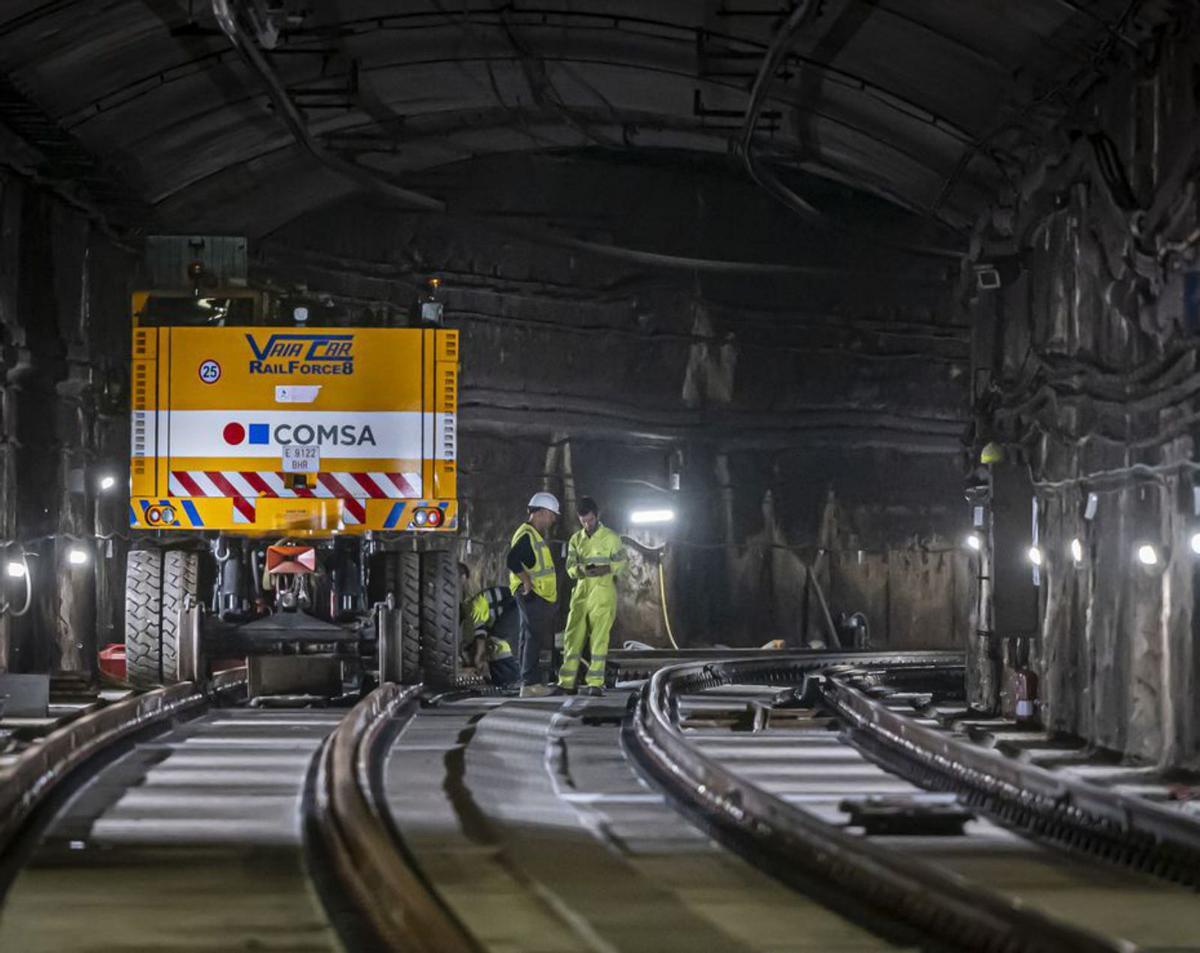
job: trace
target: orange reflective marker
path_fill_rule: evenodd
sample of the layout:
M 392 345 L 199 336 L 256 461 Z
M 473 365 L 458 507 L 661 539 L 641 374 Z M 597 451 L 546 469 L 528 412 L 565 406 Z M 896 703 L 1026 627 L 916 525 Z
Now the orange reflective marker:
M 312 573 L 316 571 L 316 551 L 314 547 L 306 546 L 295 546 L 273 545 L 267 548 L 267 574 L 295 574 L 299 575 Z

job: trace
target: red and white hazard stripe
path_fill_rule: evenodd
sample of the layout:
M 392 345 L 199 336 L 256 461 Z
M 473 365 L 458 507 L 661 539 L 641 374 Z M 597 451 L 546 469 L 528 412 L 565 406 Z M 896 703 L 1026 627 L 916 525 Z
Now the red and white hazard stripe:
M 251 499 L 258 497 L 303 498 L 397 499 L 414 498 L 421 496 L 421 477 L 416 473 L 358 472 L 343 471 L 318 473 L 315 487 L 298 487 L 290 486 L 289 474 L 271 471 L 170 471 L 169 494 L 181 497 L 241 497 Z
M 365 499 L 399 499 L 420 497 L 421 479 L 418 473 L 367 472 L 338 471 L 318 473 L 315 485 L 311 487 L 296 487 L 291 485 L 290 474 L 274 471 L 171 471 L 169 479 L 169 494 L 178 497 L 213 497 L 230 498 L 233 502 L 234 523 L 253 523 L 255 518 L 255 499 L 263 497 L 340 499 L 342 503 L 342 520 L 347 525 L 360 525 L 366 522 Z
M 365 523 L 366 519 L 366 512 L 365 501 L 349 497 L 344 497 L 342 500 L 342 523 L 346 525 L 360 525 Z
M 255 522 L 256 512 L 254 501 L 241 497 L 235 496 L 231 498 L 233 506 L 233 522 L 236 524 L 251 524 Z

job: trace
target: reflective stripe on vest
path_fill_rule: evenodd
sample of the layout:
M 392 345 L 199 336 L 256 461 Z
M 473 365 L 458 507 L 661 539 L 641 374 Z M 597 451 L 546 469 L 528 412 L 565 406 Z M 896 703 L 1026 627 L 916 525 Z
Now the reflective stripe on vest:
M 512 597 L 508 590 L 501 586 L 493 586 L 479 592 L 468 600 L 466 611 L 478 631 L 492 628 L 505 613 L 513 608 Z
M 487 619 L 488 624 L 494 624 L 498 617 L 499 613 L 499 608 L 508 596 L 500 586 L 494 586 L 484 590 L 479 594 L 485 599 L 488 614 Z
M 532 525 L 523 522 L 514 533 L 510 546 L 514 548 L 523 536 L 528 536 L 534 553 L 534 566 L 528 570 L 534 593 L 552 604 L 557 598 L 557 579 L 550 548 Z M 510 573 L 510 587 L 515 596 L 521 590 L 521 577 L 514 573 Z
M 500 660 L 513 657 L 511 646 L 508 641 L 496 638 L 489 638 L 487 643 L 488 647 L 488 652 L 490 660 Z

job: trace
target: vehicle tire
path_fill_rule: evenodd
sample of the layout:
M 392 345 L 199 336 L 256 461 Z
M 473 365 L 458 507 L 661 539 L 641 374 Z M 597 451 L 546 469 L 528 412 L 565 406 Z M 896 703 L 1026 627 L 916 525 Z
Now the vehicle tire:
M 198 553 L 176 550 L 169 550 L 163 554 L 161 616 L 161 652 L 162 682 L 167 683 L 180 681 L 180 668 L 181 614 L 189 597 L 195 602 L 199 589 L 199 557 Z
M 453 685 L 458 672 L 459 640 L 459 586 L 458 563 L 453 553 L 446 551 L 431 551 L 421 555 L 421 614 L 420 665 L 423 682 L 438 687 Z
M 415 684 L 421 680 L 420 645 L 421 614 L 420 555 L 413 552 L 389 552 L 377 553 L 372 563 L 372 571 L 382 573 L 380 584 L 376 586 L 374 580 L 369 580 L 369 588 L 374 598 L 382 601 L 390 592 L 401 615 L 401 684 Z
M 160 620 L 162 553 L 158 550 L 133 550 L 128 553 L 125 587 L 125 625 L 126 679 L 133 685 L 141 687 L 155 685 L 161 681 L 160 648 Z
M 127 681 L 136 686 L 145 687 L 179 681 L 180 614 L 188 595 L 195 599 L 199 586 L 199 561 L 198 554 L 175 550 L 165 552 L 153 549 L 131 551 L 127 558 L 125 632 Z
M 421 637 L 421 565 L 420 554 L 413 552 L 397 553 L 397 581 L 396 597 L 401 613 L 403 636 L 401 650 L 401 672 L 402 684 L 414 684 L 421 681 L 420 643 Z

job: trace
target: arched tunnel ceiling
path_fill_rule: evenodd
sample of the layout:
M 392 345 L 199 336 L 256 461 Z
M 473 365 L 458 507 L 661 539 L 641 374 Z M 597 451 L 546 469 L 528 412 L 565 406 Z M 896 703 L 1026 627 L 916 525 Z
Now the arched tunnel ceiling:
M 756 73 L 790 14 L 777 0 L 601 0 L 500 3 L 239 0 L 242 21 L 277 25 L 283 34 L 265 54 L 322 149 L 418 189 L 427 174 L 502 154 L 598 152 L 632 160 L 650 155 L 729 154 L 745 118 Z M 1111 51 L 1127 45 L 1151 14 L 1136 0 L 822 0 L 789 37 L 754 131 L 754 153 L 782 177 L 803 170 L 873 193 L 961 234 L 1005 186 L 1029 146 L 1100 74 Z M 273 109 L 264 87 L 218 28 L 209 0 L 7 0 L 0 11 L 0 64 L 7 88 L 0 97 L 0 158 L 43 177 L 84 179 L 82 197 L 130 224 L 191 230 L 197 221 L 224 231 L 262 234 L 357 187 L 301 149 Z M 250 31 L 256 49 L 272 40 Z

